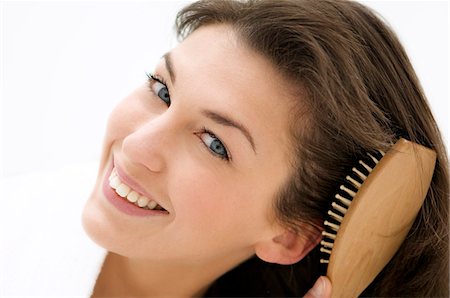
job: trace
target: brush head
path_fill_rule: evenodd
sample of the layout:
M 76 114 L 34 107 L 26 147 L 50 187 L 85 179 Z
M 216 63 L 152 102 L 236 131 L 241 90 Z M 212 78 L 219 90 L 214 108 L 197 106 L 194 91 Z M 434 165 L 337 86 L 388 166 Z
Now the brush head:
M 333 287 L 332 297 L 357 297 L 374 279 L 390 260 L 403 242 L 413 223 L 423 203 L 430 185 L 436 158 L 436 153 L 432 150 L 404 139 L 399 139 L 387 153 L 380 152 L 379 156 L 369 155 L 373 163 L 364 162 L 353 169 L 353 174 L 347 177 L 348 185 L 342 185 L 328 214 L 330 218 L 325 221 L 324 238 L 321 251 L 330 258 L 325 258 L 320 262 L 328 264 L 327 275 L 331 280 Z

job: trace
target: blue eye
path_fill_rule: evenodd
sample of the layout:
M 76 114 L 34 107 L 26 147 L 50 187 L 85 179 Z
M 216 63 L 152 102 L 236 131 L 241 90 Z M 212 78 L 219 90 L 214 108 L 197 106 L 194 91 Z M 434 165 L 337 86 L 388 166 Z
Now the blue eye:
M 215 135 L 210 132 L 206 130 L 204 130 L 200 135 L 200 137 L 202 141 L 205 145 L 212 153 L 213 154 L 225 160 L 229 160 L 229 156 L 226 148 L 223 144 Z
M 151 74 L 147 74 L 147 76 L 149 80 L 149 87 L 152 93 L 153 93 L 161 99 L 169 107 L 171 103 L 169 91 L 166 85 L 163 80 Z

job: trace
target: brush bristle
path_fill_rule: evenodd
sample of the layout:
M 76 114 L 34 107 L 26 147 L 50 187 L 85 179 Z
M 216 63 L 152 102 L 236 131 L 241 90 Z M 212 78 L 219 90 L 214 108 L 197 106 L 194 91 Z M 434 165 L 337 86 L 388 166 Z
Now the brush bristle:
M 367 153 L 367 157 L 358 161 L 358 163 L 345 178 L 341 185 L 332 202 L 330 210 L 328 210 L 328 216 L 324 223 L 324 230 L 322 233 L 323 239 L 321 242 L 321 246 L 320 250 L 322 253 L 322 257 L 319 262 L 327 266 L 337 234 L 339 230 L 339 227 L 354 197 L 376 165 L 377 165 L 379 161 L 385 154 L 383 151 L 378 151 L 371 153 Z

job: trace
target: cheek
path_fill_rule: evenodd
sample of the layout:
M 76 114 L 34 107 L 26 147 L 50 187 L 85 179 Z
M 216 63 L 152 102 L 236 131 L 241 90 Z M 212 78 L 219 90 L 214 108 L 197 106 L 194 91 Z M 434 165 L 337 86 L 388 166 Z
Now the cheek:
M 177 221 L 188 234 L 196 233 L 199 239 L 206 239 L 224 244 L 227 240 L 234 244 L 247 245 L 254 241 L 261 231 L 267 227 L 266 201 L 252 191 L 253 187 L 249 181 L 238 179 L 232 175 L 218 179 L 209 172 L 193 171 L 191 166 L 191 171 L 186 171 L 184 177 L 177 179 L 178 183 L 174 182 L 174 190 L 173 195 Z

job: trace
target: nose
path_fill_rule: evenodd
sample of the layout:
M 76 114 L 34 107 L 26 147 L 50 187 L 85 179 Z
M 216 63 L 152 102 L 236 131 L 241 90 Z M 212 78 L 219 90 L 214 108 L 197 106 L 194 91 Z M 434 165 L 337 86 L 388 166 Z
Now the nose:
M 174 125 L 168 117 L 162 115 L 153 119 L 146 121 L 124 139 L 122 146 L 122 151 L 130 161 L 144 166 L 149 170 L 153 172 L 161 172 L 166 168 L 168 159 L 171 154 L 171 144 L 176 137 L 177 132 Z

